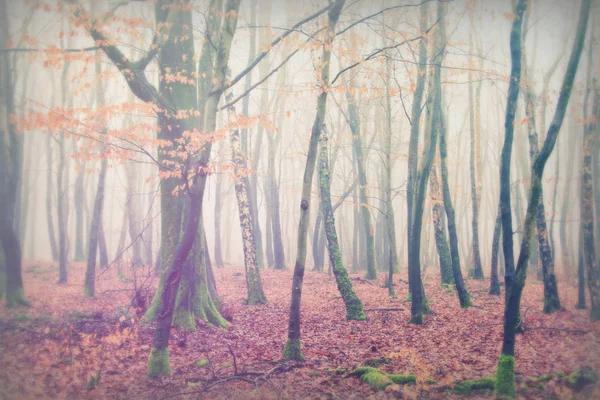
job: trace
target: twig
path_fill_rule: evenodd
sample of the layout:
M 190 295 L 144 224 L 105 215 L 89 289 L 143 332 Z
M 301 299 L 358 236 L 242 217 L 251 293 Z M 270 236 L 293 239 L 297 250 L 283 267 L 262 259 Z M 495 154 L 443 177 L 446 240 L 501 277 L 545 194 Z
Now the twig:
M 377 308 L 365 309 L 363 310 L 367 312 L 372 311 L 402 311 L 406 310 L 404 308 L 396 307 L 393 307 L 389 308 Z

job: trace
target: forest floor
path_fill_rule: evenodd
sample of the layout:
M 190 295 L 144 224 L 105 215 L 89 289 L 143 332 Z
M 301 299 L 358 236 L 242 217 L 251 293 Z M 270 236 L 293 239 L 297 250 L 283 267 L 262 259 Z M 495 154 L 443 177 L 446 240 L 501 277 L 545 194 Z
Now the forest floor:
M 456 381 L 493 376 L 501 345 L 503 297 L 488 296 L 488 281 L 466 280 L 476 306 L 462 311 L 453 289 L 441 286 L 437 275 L 425 277 L 425 288 L 433 313 L 426 316 L 423 326 L 409 325 L 410 303 L 404 301 L 408 291 L 405 273 L 395 277 L 397 299 L 389 298 L 382 272 L 377 282 L 367 282 L 358 275 L 351 275 L 356 292 L 363 302 L 369 319 L 365 322 L 345 321 L 345 310 L 333 278 L 326 274 L 307 271 L 304 282 L 302 304 L 302 346 L 307 362 L 284 371 L 278 368 L 286 338 L 292 271 L 262 270 L 262 277 L 268 303 L 257 306 L 244 305 L 245 281 L 242 268 L 229 266 L 215 271 L 218 290 L 223 299 L 226 314 L 233 324 L 227 329 L 214 328 L 199 321 L 197 332 L 173 329 L 170 350 L 172 376 L 159 380 L 149 380 L 144 377 L 154 326 L 139 322 L 141 314 L 131 307 L 134 287 L 146 287 L 145 295 L 150 299 L 157 279 L 145 280 L 143 268 L 120 279 L 113 267 L 99 275 L 96 298 L 83 298 L 84 265 L 76 262 L 69 268 L 69 285 L 57 285 L 58 273 L 56 266 L 41 262 L 24 266 L 25 291 L 32 304 L 31 308 L 6 309 L 4 302 L 0 306 L 0 399 L 68 398 L 130 398 L 149 399 L 188 398 L 279 399 L 492 398 L 490 390 L 462 396 L 450 391 Z M 590 323 L 588 310 L 575 310 L 576 287 L 559 286 L 564 309 L 552 315 L 542 314 L 543 285 L 530 277 L 525 289 L 521 308 L 525 329 L 516 341 L 516 372 L 520 398 L 600 398 L 600 384 L 589 386 L 575 395 L 560 377 L 588 365 L 600 374 L 600 322 Z M 416 374 L 417 385 L 392 385 L 378 391 L 347 372 L 368 361 L 390 373 Z M 272 372 L 264 381 L 250 371 Z M 236 371 L 242 380 L 232 379 Z M 207 380 L 214 386 L 204 388 Z

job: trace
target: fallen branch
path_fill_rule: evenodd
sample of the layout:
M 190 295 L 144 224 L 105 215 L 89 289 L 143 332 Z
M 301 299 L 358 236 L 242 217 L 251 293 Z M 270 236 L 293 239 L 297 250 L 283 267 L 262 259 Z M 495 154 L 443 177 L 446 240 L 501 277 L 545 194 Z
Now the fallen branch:
M 403 308 L 396 307 L 393 307 L 389 308 L 377 308 L 365 309 L 364 311 L 368 312 L 371 311 L 402 311 L 406 310 Z

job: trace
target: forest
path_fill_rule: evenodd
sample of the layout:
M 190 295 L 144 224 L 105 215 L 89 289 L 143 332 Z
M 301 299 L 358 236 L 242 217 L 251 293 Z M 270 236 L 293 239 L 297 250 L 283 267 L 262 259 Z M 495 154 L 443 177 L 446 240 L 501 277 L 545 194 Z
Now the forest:
M 0 0 L 0 399 L 600 399 L 600 142 L 599 0 Z

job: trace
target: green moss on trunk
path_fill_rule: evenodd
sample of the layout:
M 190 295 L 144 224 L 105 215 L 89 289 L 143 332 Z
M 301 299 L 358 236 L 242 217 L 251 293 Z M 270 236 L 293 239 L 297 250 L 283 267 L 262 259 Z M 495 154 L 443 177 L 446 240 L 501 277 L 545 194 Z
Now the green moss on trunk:
M 304 361 L 305 359 L 302 352 L 300 339 L 288 339 L 285 346 L 284 351 L 284 358 L 287 360 Z
M 19 288 L 15 290 L 7 290 L 6 295 L 6 302 L 8 308 L 13 308 L 19 306 L 23 306 L 30 307 L 31 304 L 24 295 L 23 288 Z
M 169 354 L 168 349 L 161 349 L 159 350 L 153 347 L 150 353 L 147 368 L 147 376 L 152 379 L 159 378 L 163 376 L 170 375 L 171 372 L 169 362 Z
M 516 396 L 515 386 L 514 365 L 515 361 L 514 356 L 501 354 L 498 361 L 496 374 L 495 391 L 495 396 L 500 399 L 514 399 Z

